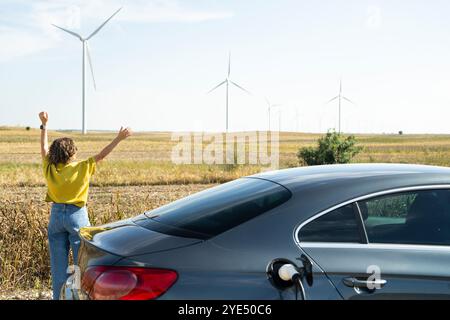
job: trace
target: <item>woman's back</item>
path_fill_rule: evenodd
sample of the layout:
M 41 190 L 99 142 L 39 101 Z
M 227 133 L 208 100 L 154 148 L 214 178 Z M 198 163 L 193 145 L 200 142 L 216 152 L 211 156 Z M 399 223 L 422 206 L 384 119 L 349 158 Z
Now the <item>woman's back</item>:
M 55 164 L 51 163 L 48 156 L 43 159 L 43 172 L 47 182 L 48 188 L 47 194 L 45 200 L 49 202 L 71 204 L 81 207 L 85 206 L 88 198 L 89 182 L 91 177 L 95 172 L 96 162 L 93 156 L 88 159 L 83 161 L 73 161 L 66 164 L 61 163 Z

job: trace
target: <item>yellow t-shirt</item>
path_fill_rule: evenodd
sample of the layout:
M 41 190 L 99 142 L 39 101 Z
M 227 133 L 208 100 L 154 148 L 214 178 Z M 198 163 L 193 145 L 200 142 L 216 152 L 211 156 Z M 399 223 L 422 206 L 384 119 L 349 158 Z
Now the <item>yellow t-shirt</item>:
M 54 164 L 49 164 L 48 156 L 43 159 L 43 172 L 48 185 L 48 189 L 45 201 L 59 203 L 72 204 L 81 207 L 85 206 L 87 201 L 90 177 L 95 173 L 96 162 L 93 156 L 84 161 L 72 162 L 65 165 L 60 163 L 55 166 Z

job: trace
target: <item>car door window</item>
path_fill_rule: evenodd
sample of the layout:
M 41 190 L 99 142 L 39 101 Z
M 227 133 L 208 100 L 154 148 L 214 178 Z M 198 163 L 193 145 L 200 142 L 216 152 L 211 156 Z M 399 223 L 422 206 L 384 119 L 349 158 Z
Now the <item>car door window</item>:
M 298 236 L 300 242 L 340 242 L 363 243 L 363 239 L 360 230 L 358 222 L 359 217 L 355 209 L 354 204 L 349 204 L 319 217 L 308 223 L 300 229 Z
M 369 243 L 425 244 L 430 245 L 450 245 L 450 190 L 422 190 L 382 196 L 363 201 L 358 202 L 368 238 Z

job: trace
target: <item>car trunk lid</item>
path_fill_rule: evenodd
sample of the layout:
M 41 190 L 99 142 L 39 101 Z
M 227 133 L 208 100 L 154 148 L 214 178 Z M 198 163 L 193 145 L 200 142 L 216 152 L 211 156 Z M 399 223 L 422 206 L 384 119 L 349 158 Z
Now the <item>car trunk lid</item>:
M 164 251 L 195 244 L 201 242 L 201 240 L 192 238 L 179 237 L 155 231 L 142 227 L 138 224 L 139 218 L 129 219 L 94 227 L 88 227 L 80 229 L 80 235 L 82 242 L 86 242 L 86 246 L 93 256 L 96 248 L 102 251 L 107 252 L 120 257 L 126 257 L 156 252 Z

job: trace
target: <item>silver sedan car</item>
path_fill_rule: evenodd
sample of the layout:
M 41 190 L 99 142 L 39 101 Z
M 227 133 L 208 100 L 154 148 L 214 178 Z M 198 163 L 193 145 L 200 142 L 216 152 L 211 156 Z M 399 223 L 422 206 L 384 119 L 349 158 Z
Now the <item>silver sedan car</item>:
M 386 164 L 352 164 L 296 168 L 263 173 L 243 178 L 200 192 L 127 220 L 81 230 L 82 243 L 79 256 L 77 277 L 71 275 L 62 291 L 64 299 L 364 299 L 383 299 L 450 298 L 450 169 L 430 166 Z

